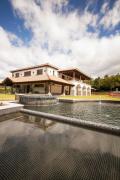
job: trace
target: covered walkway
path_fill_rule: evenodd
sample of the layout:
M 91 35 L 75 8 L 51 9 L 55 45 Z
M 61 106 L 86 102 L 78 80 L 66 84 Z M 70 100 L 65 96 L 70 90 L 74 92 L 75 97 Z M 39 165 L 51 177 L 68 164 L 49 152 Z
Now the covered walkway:
M 83 83 L 81 82 L 77 82 L 74 87 L 72 87 L 71 95 L 77 96 L 75 95 L 80 96 L 90 96 L 91 94 L 91 86 L 88 84 Z

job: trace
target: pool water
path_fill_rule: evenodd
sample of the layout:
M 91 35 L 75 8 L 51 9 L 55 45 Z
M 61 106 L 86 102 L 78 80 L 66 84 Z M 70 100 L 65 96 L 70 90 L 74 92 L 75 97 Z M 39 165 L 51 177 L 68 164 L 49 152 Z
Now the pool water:
M 74 180 L 72 179 L 81 180 L 120 180 L 120 138 L 117 136 L 110 135 L 80 128 L 60 123 L 50 123 L 44 119 L 45 123 L 43 123 L 43 118 L 33 118 L 20 113 L 15 114 L 8 115 L 0 118 L 0 180 L 35 180 L 39 179 L 44 180 L 56 180 L 65 179 Z M 66 109 L 73 110 L 72 105 L 66 104 L 59 104 L 53 108 L 47 107 L 42 109 L 44 110 L 48 108 L 50 113 L 56 112 L 57 108 L 60 111 L 56 113 L 64 112 L 65 115 Z M 94 112 L 92 109 L 98 107 L 92 107 L 90 112 Z M 81 108 L 84 109 L 85 107 L 81 104 Z M 76 113 L 78 110 L 76 108 Z
M 110 124 L 117 126 L 120 126 L 120 104 L 108 103 L 101 103 L 101 104 L 98 102 L 81 102 L 79 103 L 59 103 L 55 105 L 49 106 L 37 106 L 39 107 L 33 106 L 29 106 L 25 107 L 25 108 L 33 110 L 45 112 L 53 114 L 61 115 L 71 117 L 77 118 L 82 120 L 89 121 L 97 122 L 107 124 L 109 125 Z

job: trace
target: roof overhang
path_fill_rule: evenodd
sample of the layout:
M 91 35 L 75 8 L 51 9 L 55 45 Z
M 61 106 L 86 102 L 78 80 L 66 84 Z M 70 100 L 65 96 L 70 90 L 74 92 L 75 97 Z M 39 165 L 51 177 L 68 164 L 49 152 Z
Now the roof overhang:
M 73 76 L 73 72 L 75 72 L 75 74 L 79 79 L 80 75 L 83 79 L 90 80 L 91 78 L 91 77 L 84 73 L 79 70 L 80 69 L 75 68 L 71 68 L 67 69 L 62 69 L 57 71 L 66 75 Z
M 58 84 L 69 86 L 74 86 L 73 84 L 64 80 L 63 79 L 51 76 L 44 76 L 44 78 L 41 74 L 41 76 L 35 78 L 31 77 L 24 77 L 16 78 L 8 77 L 3 80 L 3 84 L 7 85 L 20 84 L 24 84 L 37 83 L 41 83 L 50 82 L 48 83 L 52 82 Z
M 52 80 L 39 80 L 41 81 L 36 80 L 38 81 L 33 81 L 19 82 L 14 82 L 12 83 L 17 85 L 18 84 L 24 84 L 28 83 L 26 84 L 37 83 L 44 83 L 48 82 L 49 83 L 53 83 L 63 85 L 70 86 L 74 86 L 74 85 L 70 83 L 66 83 L 58 81 Z
M 56 84 L 57 84 L 69 86 L 74 86 L 74 84 L 70 83 L 66 83 L 62 82 L 58 81 L 60 82 L 52 80 L 51 80 L 48 81 Z
M 20 71 L 29 70 L 36 68 L 49 67 L 53 68 L 57 70 L 59 69 L 57 67 L 52 65 L 48 63 L 45 64 L 41 64 L 41 65 L 34 66 L 23 68 L 17 69 L 10 71 L 12 73 Z

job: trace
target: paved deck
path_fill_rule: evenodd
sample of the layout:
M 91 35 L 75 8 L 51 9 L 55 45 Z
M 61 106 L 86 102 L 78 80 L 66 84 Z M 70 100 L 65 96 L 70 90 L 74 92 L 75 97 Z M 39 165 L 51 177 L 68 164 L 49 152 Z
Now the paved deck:
M 34 120 L 25 116 L 24 118 L 22 114 L 18 113 L 10 116 L 6 115 L 3 119 L 7 121 L 0 122 L 0 179 L 4 180 L 11 180 L 18 179 L 16 180 L 40 179 L 44 180 L 45 179 L 55 180 L 62 179 L 62 180 L 66 179 L 91 180 L 120 180 L 120 137 L 106 134 L 71 126 L 65 124 L 55 123 L 51 125 L 46 127 L 42 119 L 38 118 Z
M 15 103 L 14 101 L 5 101 L 3 102 L 2 103 L 2 107 L 0 104 L 0 116 L 5 115 L 11 113 L 13 113 L 19 111 L 23 108 L 24 105 Z

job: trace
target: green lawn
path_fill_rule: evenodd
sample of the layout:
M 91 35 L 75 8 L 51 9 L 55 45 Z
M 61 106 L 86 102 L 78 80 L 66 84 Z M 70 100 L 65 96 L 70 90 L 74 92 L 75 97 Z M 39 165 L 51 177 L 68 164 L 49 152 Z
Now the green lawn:
M 15 95 L 13 94 L 0 94 L 0 101 L 15 100 Z
M 71 96 L 67 95 L 65 96 L 59 96 L 60 99 L 70 99 L 85 100 L 111 100 L 120 101 L 120 97 L 118 98 L 119 97 L 114 97 L 107 95 L 98 95 L 84 96 Z M 15 100 L 15 95 L 13 94 L 0 94 L 0 101 Z
M 59 96 L 60 99 L 69 99 L 73 100 L 71 99 L 84 100 L 109 100 L 120 101 L 120 97 L 114 97 L 107 95 L 98 95 L 84 96 L 72 96 L 66 95 L 68 96 Z

